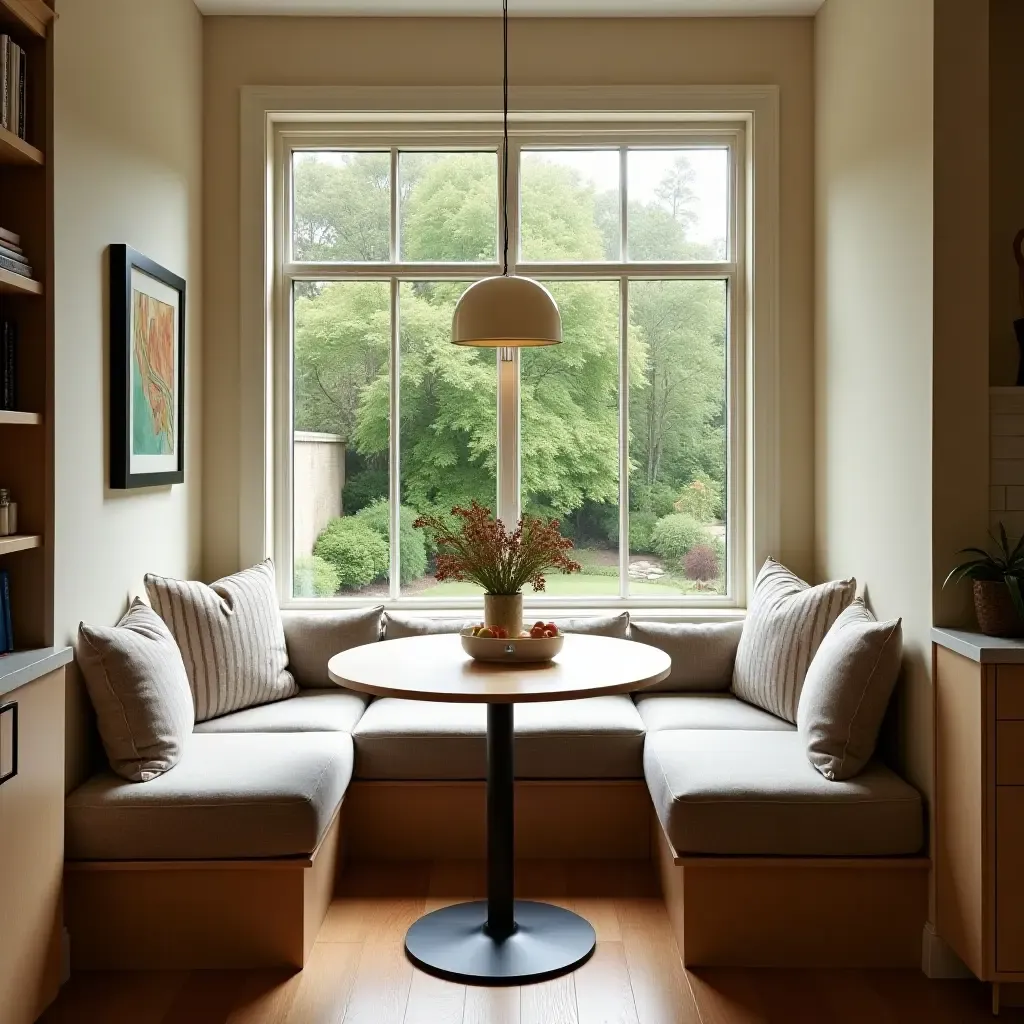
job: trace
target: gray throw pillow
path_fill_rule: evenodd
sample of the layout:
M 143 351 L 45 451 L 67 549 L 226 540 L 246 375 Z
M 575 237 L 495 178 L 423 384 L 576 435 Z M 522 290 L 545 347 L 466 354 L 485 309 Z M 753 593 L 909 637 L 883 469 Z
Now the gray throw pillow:
M 672 663 L 670 675 L 663 681 L 645 689 L 644 693 L 659 691 L 684 691 L 711 692 L 728 690 L 731 685 L 737 649 L 744 626 L 742 621 L 708 624 L 641 622 L 633 620 L 630 626 L 631 640 L 659 648 L 670 656 Z
M 205 721 L 227 713 L 293 696 L 299 691 L 288 668 L 288 656 L 277 595 L 273 562 L 269 559 L 260 564 L 207 585 L 201 582 L 176 580 L 147 574 L 144 582 L 152 606 L 168 626 L 180 649 L 195 703 L 196 721 Z
M 840 615 L 820 645 L 808 670 L 798 708 L 797 725 L 812 765 L 827 779 L 837 781 L 851 779 L 863 769 L 874 753 L 879 731 L 900 670 L 902 651 L 901 619 L 878 622 L 859 598 Z
M 289 667 L 298 685 L 305 688 L 325 688 L 333 685 L 328 674 L 328 663 L 334 655 L 354 647 L 376 642 L 381 639 L 383 605 L 371 608 L 348 611 L 286 611 L 281 613 L 289 661 Z
M 384 640 L 400 639 L 409 637 L 451 633 L 457 633 L 470 626 L 479 624 L 482 620 L 482 615 L 471 619 L 438 618 L 400 614 L 385 612 L 384 616 L 383 635 Z
M 142 783 L 163 774 L 175 765 L 194 726 L 194 706 L 187 676 L 178 645 L 159 615 L 137 598 L 116 627 L 95 627 L 80 623 L 76 654 L 97 718 L 98 729 L 111 767 L 121 778 Z
M 557 618 L 553 620 L 561 632 L 584 635 L 601 636 L 624 639 L 628 637 L 629 623 L 629 615 L 625 612 L 604 616 L 592 616 L 573 618 Z M 539 618 L 524 613 L 524 618 L 527 629 Z
M 820 644 L 838 616 L 854 599 L 856 588 L 855 579 L 838 580 L 812 587 L 775 560 L 769 557 L 758 575 L 736 656 L 732 688 L 737 697 L 795 724 L 799 698 L 807 670 Z

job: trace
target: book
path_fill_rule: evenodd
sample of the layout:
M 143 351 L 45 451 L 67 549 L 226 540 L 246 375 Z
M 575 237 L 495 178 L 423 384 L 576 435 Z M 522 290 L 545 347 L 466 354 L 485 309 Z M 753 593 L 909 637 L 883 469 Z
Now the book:
M 8 258 L 16 260 L 27 265 L 27 259 L 19 248 L 13 248 L 0 241 L 0 254 Z
M 18 109 L 17 135 L 22 139 L 26 139 L 27 120 L 26 115 L 26 83 L 27 63 L 25 51 L 19 47 Z
M 0 34 L 0 127 L 8 129 L 8 94 L 9 72 L 8 66 L 10 50 L 10 39 L 8 34 Z
M 19 249 L 20 250 L 21 239 L 19 235 L 0 226 L 0 241 Z
M 0 408 L 10 411 L 17 409 L 18 403 L 18 326 L 13 320 L 5 320 L 0 323 Z
M 9 131 L 16 132 L 17 120 L 17 90 L 19 78 L 18 65 L 18 47 L 10 40 L 8 44 L 7 107 L 7 127 Z
M 32 278 L 32 267 L 27 264 L 0 254 L 0 268 L 5 269 L 14 273 L 28 278 Z
M 3 649 L 7 654 L 14 651 L 14 642 L 12 626 L 11 603 L 9 575 L 8 571 L 0 571 L 0 599 L 3 605 L 3 615 L 6 645 Z

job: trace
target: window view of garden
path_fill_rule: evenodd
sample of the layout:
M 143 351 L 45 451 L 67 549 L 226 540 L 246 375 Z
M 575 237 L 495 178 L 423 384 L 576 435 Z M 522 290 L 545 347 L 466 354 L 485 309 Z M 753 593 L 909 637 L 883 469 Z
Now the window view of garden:
M 629 383 L 628 538 L 620 538 L 620 271 L 601 279 L 601 262 L 711 262 L 727 258 L 728 156 L 726 149 L 629 150 L 627 227 L 623 254 L 618 150 L 523 151 L 520 178 L 522 260 L 594 264 L 580 279 L 543 279 L 562 311 L 563 345 L 521 352 L 520 386 L 522 506 L 526 514 L 560 518 L 562 532 L 574 539 L 581 575 L 548 577 L 547 594 L 619 597 L 619 545 L 629 543 L 629 595 L 667 598 L 725 591 L 727 462 L 727 281 L 659 273 L 649 265 L 627 282 Z M 444 514 L 473 500 L 495 509 L 497 485 L 497 356 L 494 350 L 457 348 L 450 343 L 452 312 L 461 293 L 482 272 L 467 265 L 465 280 L 401 280 L 398 286 L 400 466 L 389 465 L 391 376 L 390 153 L 297 152 L 293 166 L 293 260 L 326 263 L 381 263 L 379 279 L 340 274 L 338 280 L 293 282 L 294 392 L 294 594 L 299 597 L 389 595 L 389 477 L 397 469 L 401 500 L 398 573 L 403 597 L 462 597 L 477 592 L 468 584 L 433 580 L 431 539 L 411 525 L 419 514 Z M 401 153 L 397 164 L 399 260 L 404 263 L 493 263 L 498 257 L 498 165 L 495 153 Z

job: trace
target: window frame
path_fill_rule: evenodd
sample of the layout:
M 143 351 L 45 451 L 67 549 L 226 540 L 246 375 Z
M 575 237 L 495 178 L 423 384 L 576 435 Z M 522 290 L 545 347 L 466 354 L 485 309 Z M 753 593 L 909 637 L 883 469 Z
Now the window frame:
M 555 609 L 635 608 L 655 617 L 714 618 L 740 614 L 753 577 L 753 566 L 772 549 L 778 534 L 777 467 L 777 331 L 778 99 L 775 87 L 745 89 L 516 90 L 533 98 L 530 114 L 512 114 L 510 129 L 510 271 L 544 279 L 620 280 L 620 453 L 624 450 L 628 428 L 628 329 L 627 280 L 707 278 L 728 281 L 729 539 L 729 594 L 668 599 L 628 595 L 628 549 L 620 543 L 620 596 L 565 599 L 528 595 L 528 603 Z M 242 324 L 255 326 L 255 262 L 245 248 L 245 236 L 255 234 L 244 212 L 261 192 L 263 246 L 259 246 L 263 327 L 263 430 L 246 445 L 246 423 L 258 418 L 243 396 L 257 391 L 243 380 L 242 429 L 243 452 L 240 503 L 240 556 L 258 547 L 278 557 L 282 605 L 293 607 L 351 607 L 368 603 L 360 596 L 310 600 L 291 598 L 291 345 L 275 343 L 291 334 L 291 280 L 353 278 L 391 280 L 392 305 L 392 421 L 397 411 L 398 279 L 469 279 L 500 272 L 500 264 L 439 264 L 427 263 L 317 264 L 291 262 L 290 153 L 296 148 L 390 149 L 393 175 L 399 149 L 496 149 L 500 176 L 500 126 L 488 104 L 494 90 L 416 90 L 414 108 L 400 115 L 356 111 L 368 90 L 320 90 L 311 104 L 310 90 L 245 88 L 242 115 Z M 517 229 L 519 149 L 538 146 L 578 148 L 720 146 L 726 142 L 732 154 L 729 260 L 711 263 L 541 263 L 520 261 Z M 499 514 L 508 519 L 518 513 L 518 357 L 513 364 L 499 362 L 499 419 L 507 418 L 499 454 Z M 409 610 L 455 611 L 479 606 L 479 599 L 394 598 L 386 603 Z M 477 96 L 476 110 L 437 114 L 439 93 Z M 253 473 L 258 448 L 263 478 L 263 516 L 246 507 L 246 494 L 257 492 Z M 620 471 L 620 540 L 628 538 L 628 480 Z M 372 90 L 382 111 L 402 108 L 387 101 L 409 90 Z M 272 100 L 303 91 L 309 112 L 295 115 L 296 105 Z M 392 190 L 392 255 L 397 254 L 397 190 Z M 397 473 L 391 473 L 392 519 L 398 518 Z M 621 150 L 623 208 L 628 194 L 625 148 Z M 398 467 L 397 432 L 392 431 L 391 464 Z M 397 529 L 392 529 L 392 564 L 396 566 Z M 625 245 L 629 223 L 622 216 L 619 228 Z

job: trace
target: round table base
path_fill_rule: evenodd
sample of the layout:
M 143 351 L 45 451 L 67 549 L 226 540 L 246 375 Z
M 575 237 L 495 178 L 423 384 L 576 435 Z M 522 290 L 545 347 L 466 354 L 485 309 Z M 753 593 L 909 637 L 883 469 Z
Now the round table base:
M 506 939 L 497 942 L 486 933 L 487 905 L 484 901 L 457 904 L 428 914 L 414 923 L 407 933 L 405 947 L 410 960 L 425 971 L 446 979 L 475 985 L 518 985 L 557 977 L 582 965 L 594 951 L 597 937 L 591 924 L 571 911 L 544 903 L 517 900 L 514 905 L 516 931 Z

